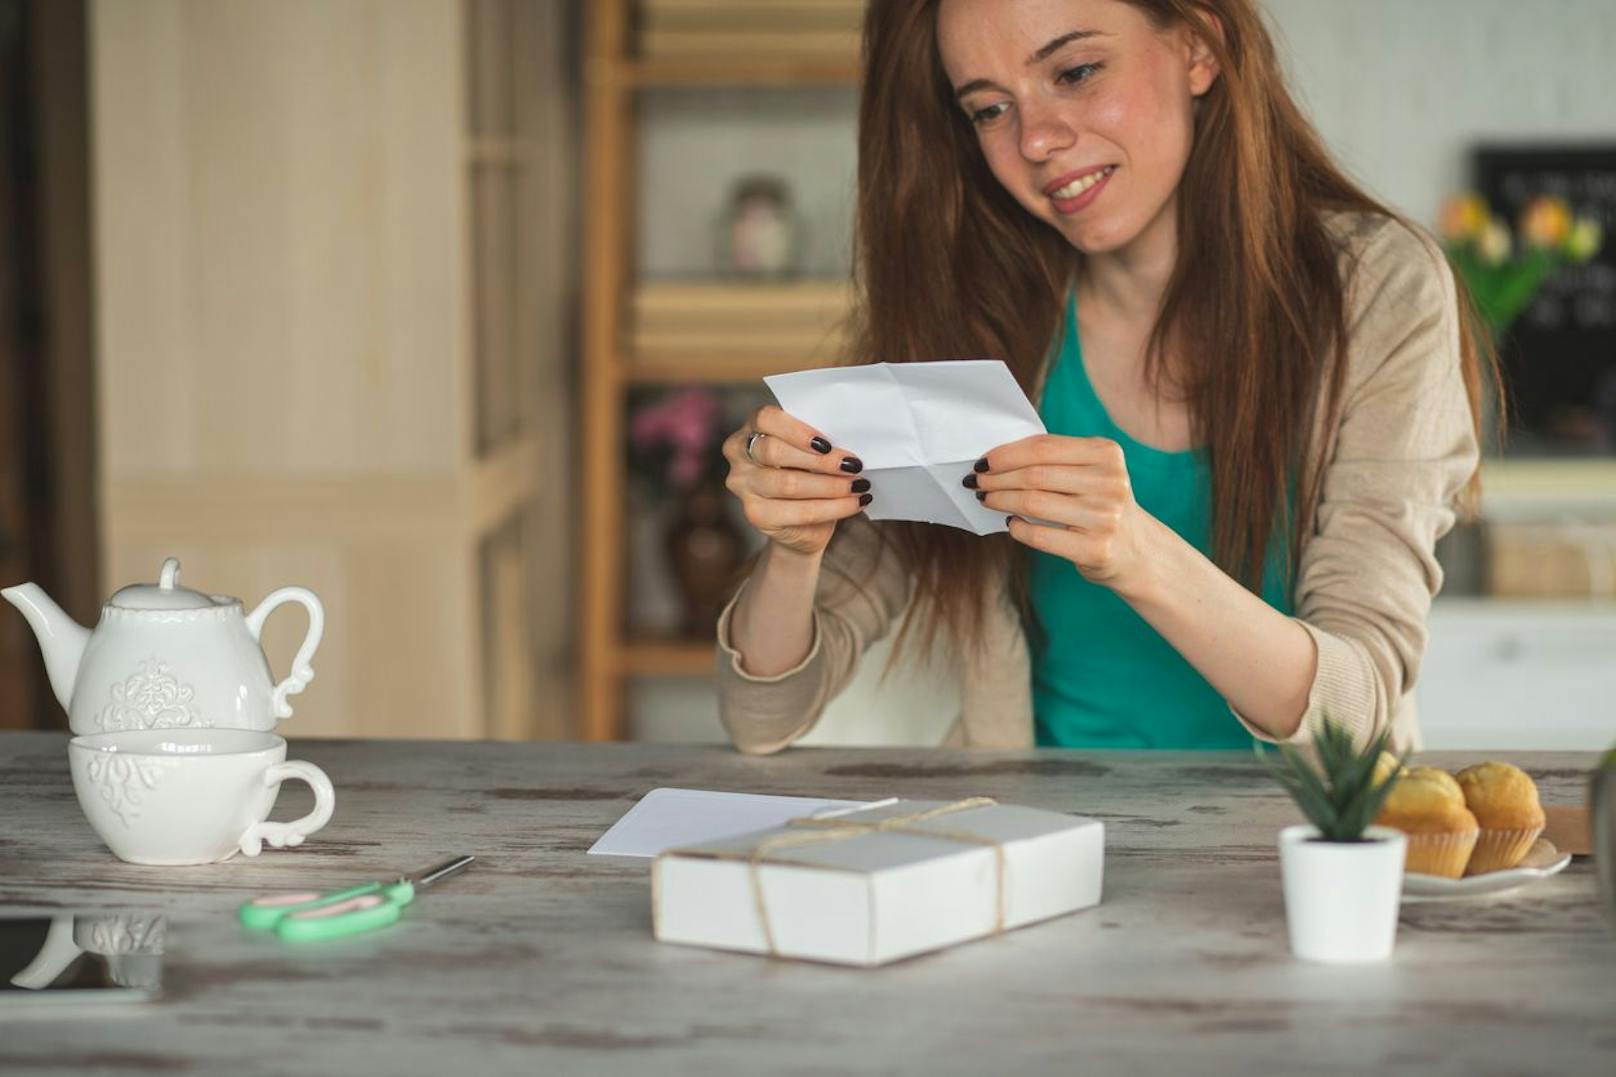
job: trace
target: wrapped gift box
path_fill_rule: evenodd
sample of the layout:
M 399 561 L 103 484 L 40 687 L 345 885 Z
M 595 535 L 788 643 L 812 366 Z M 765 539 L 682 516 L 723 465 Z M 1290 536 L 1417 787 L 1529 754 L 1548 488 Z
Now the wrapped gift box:
M 653 862 L 653 930 L 660 941 L 869 967 L 1022 926 L 1100 903 L 1103 871 L 1104 826 L 1096 820 L 975 798 L 959 802 L 896 801 L 836 816 L 794 820 L 787 826 L 664 852 Z

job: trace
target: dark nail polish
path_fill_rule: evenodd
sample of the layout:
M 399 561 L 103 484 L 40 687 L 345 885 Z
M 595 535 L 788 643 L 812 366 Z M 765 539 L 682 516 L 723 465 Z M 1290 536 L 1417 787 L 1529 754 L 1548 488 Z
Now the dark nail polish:
M 863 465 L 861 461 L 854 457 L 849 456 L 844 458 L 839 465 L 842 471 L 851 474 L 856 474 L 862 471 Z
M 811 449 L 821 454 L 827 454 L 831 451 L 832 447 L 831 443 L 823 437 L 817 436 L 810 440 Z
M 965 488 L 972 489 L 977 489 L 978 485 L 977 478 L 975 472 L 964 476 L 962 480 L 962 484 Z
M 870 490 L 871 487 L 870 480 L 861 478 L 852 482 L 850 490 L 854 493 L 863 493 Z
M 988 492 L 979 490 L 976 493 L 976 497 L 979 502 L 984 502 Z
M 860 496 L 859 503 L 861 507 L 868 506 L 873 500 L 873 494 L 865 493 Z
M 980 473 L 987 472 L 989 469 L 987 458 L 984 457 L 977 460 L 973 467 L 975 472 Z

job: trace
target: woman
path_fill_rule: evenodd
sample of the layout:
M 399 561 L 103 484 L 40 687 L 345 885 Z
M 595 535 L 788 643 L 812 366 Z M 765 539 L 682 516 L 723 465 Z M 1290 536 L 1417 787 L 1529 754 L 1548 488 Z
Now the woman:
M 899 643 L 925 648 L 940 634 L 957 655 L 963 709 L 948 744 L 1207 748 L 1305 740 L 1323 712 L 1368 738 L 1390 725 L 1397 748 L 1418 744 L 1411 693 L 1441 572 L 1432 548 L 1476 490 L 1482 358 L 1471 304 L 1430 237 L 1360 191 L 1334 164 L 1289 95 L 1254 0 L 875 0 L 868 13 L 859 137 L 858 356 L 892 361 L 1001 356 L 1039 407 L 1049 434 L 992 449 L 961 481 L 1010 520 L 1008 538 L 916 524 L 873 523 L 858 513 L 882 492 L 858 478 L 857 446 L 836 446 L 779 408 L 763 408 L 726 442 L 730 487 L 769 544 L 719 624 L 721 717 L 738 747 L 775 751 L 808 730 L 869 645 L 901 622 Z

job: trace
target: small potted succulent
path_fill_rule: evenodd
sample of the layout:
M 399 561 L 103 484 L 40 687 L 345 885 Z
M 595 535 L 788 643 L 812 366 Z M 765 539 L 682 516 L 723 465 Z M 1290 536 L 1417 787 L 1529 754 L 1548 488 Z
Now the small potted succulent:
M 1372 825 L 1406 761 L 1385 753 L 1390 731 L 1359 747 L 1348 729 L 1324 715 L 1315 732 L 1312 751 L 1281 744 L 1277 763 L 1257 743 L 1256 754 L 1310 822 L 1285 828 L 1278 835 L 1290 946 L 1297 958 L 1327 962 L 1365 962 L 1386 960 L 1392 952 L 1399 910 L 1406 845 L 1404 833 L 1391 828 Z

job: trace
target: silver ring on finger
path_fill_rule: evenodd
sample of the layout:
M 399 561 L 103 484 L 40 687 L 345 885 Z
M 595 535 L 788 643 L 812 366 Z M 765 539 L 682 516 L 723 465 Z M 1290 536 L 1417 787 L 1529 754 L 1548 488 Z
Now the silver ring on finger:
M 748 459 L 755 464 L 761 465 L 763 463 L 758 460 L 754 453 L 754 446 L 759 439 L 767 436 L 764 432 L 758 431 L 750 434 L 746 442 L 744 452 Z

